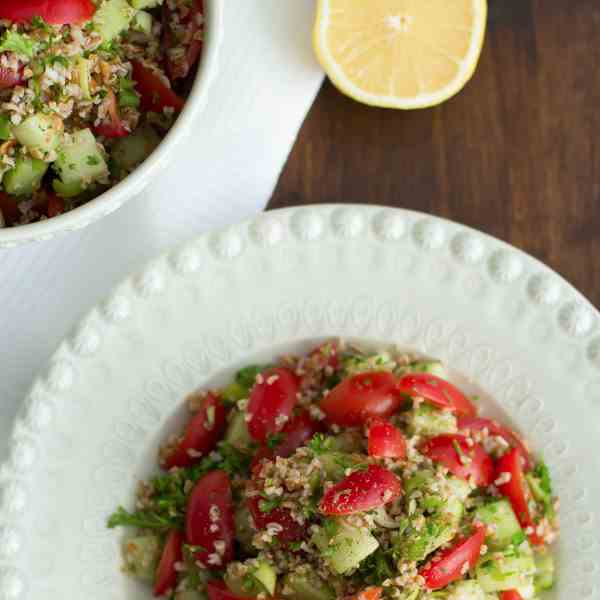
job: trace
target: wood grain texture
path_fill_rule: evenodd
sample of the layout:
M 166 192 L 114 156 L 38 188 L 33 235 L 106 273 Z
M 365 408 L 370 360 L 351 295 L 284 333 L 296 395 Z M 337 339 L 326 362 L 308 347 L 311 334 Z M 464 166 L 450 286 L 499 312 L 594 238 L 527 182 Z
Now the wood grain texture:
M 494 235 L 530 253 L 558 271 L 600 308 L 600 59 L 600 2 L 595 0 L 490 0 L 489 28 L 481 61 L 474 77 L 461 94 L 440 107 L 423 111 L 401 112 L 363 106 L 341 95 L 326 82 L 304 125 L 270 203 L 269 208 L 315 203 L 336 202 L 383 204 L 414 209 L 453 219 Z

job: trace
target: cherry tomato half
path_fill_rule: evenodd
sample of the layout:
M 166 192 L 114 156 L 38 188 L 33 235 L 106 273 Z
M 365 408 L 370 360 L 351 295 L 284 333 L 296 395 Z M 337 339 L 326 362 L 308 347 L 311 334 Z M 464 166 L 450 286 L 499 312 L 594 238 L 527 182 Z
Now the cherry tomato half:
M 421 453 L 444 466 L 452 473 L 461 479 L 468 480 L 472 477 L 476 485 L 482 487 L 490 485 L 494 479 L 494 468 L 493 461 L 480 444 L 471 442 L 471 446 L 466 436 L 454 434 L 443 434 L 427 440 L 420 448 Z
M 402 486 L 398 477 L 388 469 L 378 465 L 369 465 L 368 469 L 353 472 L 340 482 L 328 489 L 321 500 L 319 507 L 322 513 L 329 515 L 344 515 L 367 511 L 386 504 L 398 498 L 402 492 Z
M 184 105 L 184 100 L 180 98 L 177 94 L 162 81 L 160 77 L 138 60 L 132 60 L 132 75 L 133 79 L 136 83 L 136 88 L 141 97 L 140 105 L 143 110 L 161 113 L 165 107 L 169 107 L 178 112 L 182 110 Z
M 296 449 L 303 445 L 308 441 L 317 433 L 323 431 L 322 425 L 317 421 L 313 420 L 307 412 L 304 411 L 293 417 L 288 421 L 280 432 L 281 440 L 273 449 L 266 446 L 259 448 L 254 457 L 252 468 L 259 467 L 262 460 L 280 457 L 286 458 L 292 455 Z
M 265 530 L 270 523 L 275 523 L 281 526 L 282 530 L 276 536 L 280 543 L 285 544 L 303 539 L 306 533 L 305 527 L 294 520 L 289 509 L 282 507 L 277 507 L 267 511 L 261 510 L 263 500 L 259 497 L 248 498 L 247 505 L 257 530 Z
M 107 104 L 108 120 L 95 127 L 96 133 L 107 138 L 114 138 L 125 137 L 130 133 L 124 126 L 120 117 L 117 100 L 116 96 L 113 91 L 109 89 L 105 101 Z
M 344 600 L 379 600 L 381 597 L 384 588 L 377 586 L 372 586 L 360 592 L 351 596 L 347 596 Z
M 154 588 L 154 595 L 158 597 L 163 595 L 169 590 L 174 590 L 177 583 L 177 573 L 175 564 L 182 561 L 182 546 L 184 541 L 183 534 L 176 530 L 172 530 L 168 535 L 166 541 L 160 561 L 156 572 Z
M 480 431 L 486 428 L 491 435 L 501 437 L 512 447 L 517 447 L 521 452 L 522 457 L 524 461 L 524 471 L 529 471 L 533 465 L 529 451 L 525 443 L 516 433 L 493 420 L 481 417 L 460 417 L 458 420 L 458 426 L 459 430 L 468 431 Z
M 57 216 L 65 212 L 65 204 L 64 199 L 60 198 L 54 193 L 48 192 L 48 198 L 46 203 L 45 210 L 46 215 L 50 218 Z
M 0 19 L 6 19 L 15 23 L 19 23 L 31 21 L 33 17 L 40 17 L 50 24 L 58 25 L 80 23 L 84 22 L 92 18 L 97 9 L 91 0 L 3 0 L 0 4 Z
M 279 433 L 291 417 L 293 409 L 297 401 L 297 396 L 299 389 L 298 380 L 293 372 L 285 368 L 272 368 L 266 370 L 260 375 L 261 383 L 256 383 L 251 390 L 247 411 L 249 416 L 248 431 L 253 438 L 264 444 L 269 436 Z
M 224 582 L 219 580 L 215 580 L 207 582 L 207 593 L 210 600 L 247 600 L 235 595 L 229 590 Z
M 500 593 L 500 600 L 523 600 L 523 599 L 520 593 L 516 590 L 508 590 Z
M 171 10 L 169 1 L 163 4 L 163 42 L 166 49 L 167 71 L 172 81 L 178 79 L 186 77 L 199 58 L 203 45 L 202 35 L 204 23 L 203 0 L 193 0 L 190 6 L 184 5 L 185 9 L 183 16 L 177 9 Z M 176 20 L 179 29 L 185 32 L 183 41 L 179 39 L 172 26 Z M 169 52 L 173 48 L 184 48 L 183 56 L 179 52 L 173 53 Z
M 173 467 L 186 467 L 191 465 L 199 459 L 190 455 L 190 451 L 204 455 L 213 450 L 217 443 L 221 439 L 226 427 L 226 410 L 221 400 L 215 395 L 208 393 L 200 408 L 187 425 L 186 431 L 183 439 L 174 452 L 165 459 L 165 468 L 169 469 Z
M 18 222 L 21 214 L 16 200 L 4 192 L 0 191 L 0 210 L 2 213 L 3 218 L 6 224 L 11 225 Z
M 413 397 L 417 396 L 422 398 L 439 408 L 448 410 L 459 415 L 472 416 L 476 415 L 476 409 L 469 399 L 455 386 L 445 380 L 434 375 L 423 373 L 414 373 L 402 377 L 398 384 L 398 390 L 407 395 Z
M 479 559 L 481 550 L 486 534 L 486 527 L 478 527 L 470 537 L 460 540 L 450 548 L 442 551 L 432 558 L 419 572 L 425 580 L 425 584 L 429 589 L 436 590 L 442 588 L 455 581 L 461 579 L 465 576 L 465 563 L 469 569 L 473 568 Z
M 508 473 L 509 480 L 501 485 L 497 485 L 499 492 L 509 500 L 520 524 L 526 530 L 530 527 L 533 531 L 528 537 L 532 544 L 537 545 L 543 544 L 543 540 L 534 532 L 536 527 L 529 508 L 529 504 L 530 494 L 523 475 L 522 462 L 522 456 L 519 448 L 512 448 L 496 462 L 495 480 L 506 478 Z
M 406 457 L 406 441 L 401 431 L 389 422 L 382 420 L 375 420 L 369 425 L 368 436 L 368 454 L 372 456 L 384 458 L 385 457 L 402 459 Z
M 197 482 L 189 498 L 186 513 L 186 543 L 195 546 L 200 546 L 206 550 L 196 553 L 196 559 L 206 564 L 209 554 L 220 553 L 222 566 L 234 559 L 234 546 L 235 534 L 231 488 L 229 477 L 224 471 L 216 470 L 208 473 Z M 216 541 L 222 541 L 226 544 L 222 555 L 215 546 Z
M 329 423 L 345 426 L 359 426 L 375 418 L 386 418 L 395 413 L 403 401 L 396 388 L 397 382 L 392 373 L 382 371 L 357 374 L 342 381 L 329 392 L 320 402 L 320 407 L 325 413 Z

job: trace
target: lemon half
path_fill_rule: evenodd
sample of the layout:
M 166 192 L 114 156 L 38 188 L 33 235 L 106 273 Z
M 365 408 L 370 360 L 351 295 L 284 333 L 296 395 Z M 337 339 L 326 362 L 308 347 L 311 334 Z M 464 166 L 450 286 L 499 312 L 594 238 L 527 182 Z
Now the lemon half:
M 478 62 L 484 40 L 487 16 L 487 0 L 319 0 L 314 35 L 314 47 L 319 60 L 333 83 L 344 93 L 360 102 L 376 106 L 405 109 L 423 108 L 439 104 L 459 92 L 472 76 Z

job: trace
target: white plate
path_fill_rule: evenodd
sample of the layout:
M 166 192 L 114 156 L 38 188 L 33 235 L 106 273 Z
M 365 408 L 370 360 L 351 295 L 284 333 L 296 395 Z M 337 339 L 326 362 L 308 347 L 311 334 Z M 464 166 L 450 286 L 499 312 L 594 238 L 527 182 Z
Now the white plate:
M 103 305 L 93 310 L 53 356 L 48 372 L 35 382 L 14 430 L 9 461 L 0 472 L 3 488 L 0 511 L 0 600 L 117 600 L 150 598 L 149 592 L 120 574 L 119 533 L 105 529 L 106 516 L 118 505 L 132 502 L 135 480 L 150 473 L 159 441 L 175 424 L 184 394 L 196 387 L 218 382 L 243 363 L 331 335 L 397 343 L 440 358 L 483 390 L 489 410 L 505 413 L 548 461 L 561 497 L 562 538 L 559 547 L 559 585 L 548 598 L 564 600 L 600 600 L 600 331 L 597 311 L 565 281 L 532 258 L 492 238 L 453 223 L 415 213 L 379 207 L 325 206 L 266 213 L 253 221 L 196 240 L 153 263 L 118 287 Z

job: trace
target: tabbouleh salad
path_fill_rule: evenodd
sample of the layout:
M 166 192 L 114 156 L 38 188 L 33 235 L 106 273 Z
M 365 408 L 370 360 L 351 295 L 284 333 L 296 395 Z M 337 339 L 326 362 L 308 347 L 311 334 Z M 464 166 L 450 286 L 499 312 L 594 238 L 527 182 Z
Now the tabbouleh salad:
M 204 28 L 202 0 L 1 0 L 0 5 L 0 227 L 17 226 L 53 217 L 89 201 L 119 182 L 137 167 L 158 145 L 183 107 L 202 48 Z
M 443 364 L 396 351 L 372 352 L 331 340 L 302 357 L 286 356 L 273 365 L 247 366 L 223 389 L 195 393 L 187 400 L 191 414 L 183 432 L 168 439 L 159 452 L 160 475 L 139 484 L 134 512 L 120 508 L 109 518 L 109 527 L 130 527 L 124 546 L 124 571 L 152 586 L 155 596 L 178 600 L 235 600 L 244 598 L 302 600 L 384 600 L 528 600 L 540 597 L 555 584 L 554 562 L 550 547 L 558 536 L 557 500 L 553 495 L 550 472 L 513 430 L 478 414 L 476 403 L 450 382 Z

